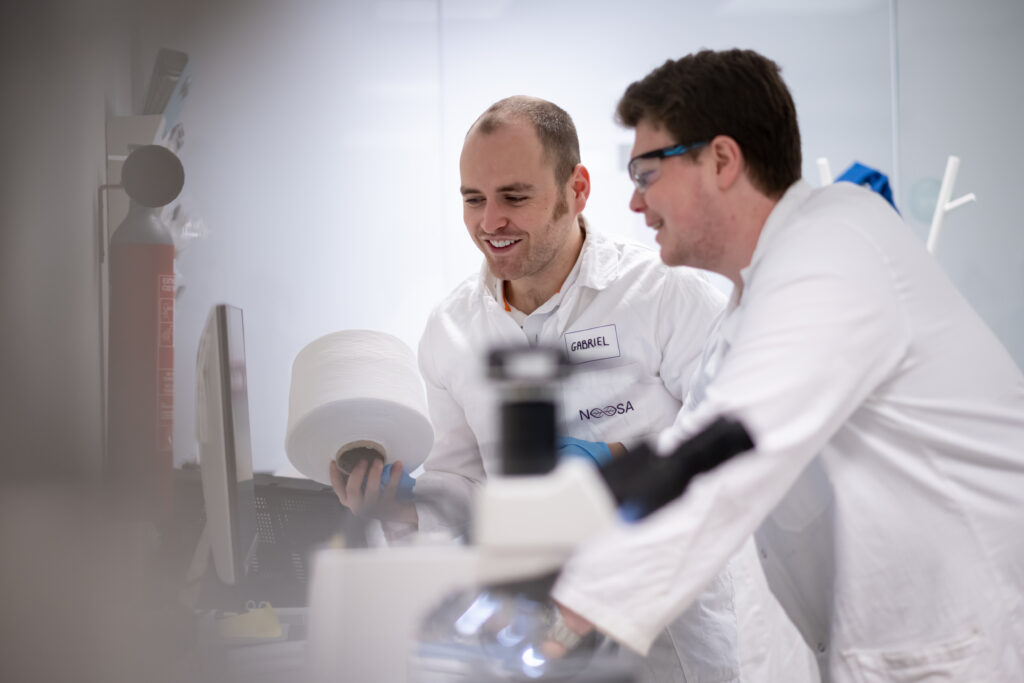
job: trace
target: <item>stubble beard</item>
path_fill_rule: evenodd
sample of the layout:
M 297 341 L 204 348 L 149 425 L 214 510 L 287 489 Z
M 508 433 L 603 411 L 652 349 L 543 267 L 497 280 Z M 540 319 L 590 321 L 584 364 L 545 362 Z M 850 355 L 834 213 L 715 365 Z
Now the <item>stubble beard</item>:
M 698 198 L 698 214 L 684 234 L 683 238 L 670 253 L 663 250 L 663 261 L 670 266 L 685 266 L 714 271 L 723 260 L 724 249 L 709 197 L 703 193 Z M 690 237 L 688 241 L 684 240 L 687 233 Z
M 533 253 L 525 253 L 519 262 L 519 267 L 514 271 L 499 272 L 495 262 L 491 260 L 491 254 L 484 245 L 484 251 L 491 274 L 499 279 L 512 281 L 535 275 L 543 271 L 558 255 L 560 243 L 556 243 L 549 248 Z M 569 206 L 563 191 L 559 197 L 546 224 L 538 234 L 550 235 L 555 229 L 556 223 L 569 212 Z M 528 248 L 533 249 L 537 244 L 531 240 Z

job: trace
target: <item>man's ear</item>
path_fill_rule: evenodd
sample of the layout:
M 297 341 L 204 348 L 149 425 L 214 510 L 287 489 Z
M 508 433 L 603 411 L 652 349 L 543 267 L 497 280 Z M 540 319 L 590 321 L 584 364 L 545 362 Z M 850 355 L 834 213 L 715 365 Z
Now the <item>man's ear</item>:
M 591 183 L 589 173 L 585 166 L 581 164 L 577 164 L 573 170 L 569 180 L 568 187 L 570 194 L 570 202 L 574 212 L 577 214 L 582 212 L 588 200 L 591 189 Z
M 733 186 L 740 176 L 744 166 L 744 160 L 742 152 L 737 142 L 731 137 L 724 135 L 719 135 L 712 139 L 709 145 L 709 152 L 714 159 L 716 184 L 720 190 L 726 190 Z

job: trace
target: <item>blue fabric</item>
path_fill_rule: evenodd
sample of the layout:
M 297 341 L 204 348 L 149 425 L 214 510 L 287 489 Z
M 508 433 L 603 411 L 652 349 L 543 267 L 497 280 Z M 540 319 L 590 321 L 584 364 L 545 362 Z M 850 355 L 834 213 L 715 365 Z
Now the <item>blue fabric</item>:
M 866 186 L 883 197 L 899 213 L 894 201 L 888 177 L 879 171 L 855 161 L 852 166 L 836 179 L 836 182 L 845 181 L 860 185 Z
M 610 449 L 607 443 L 587 441 L 567 436 L 559 436 L 558 441 L 558 457 L 582 457 L 590 460 L 599 466 L 606 464 L 612 460 Z
M 403 467 L 396 494 L 396 500 L 408 500 L 412 498 L 412 494 L 415 481 Z M 388 463 L 383 469 L 381 477 L 381 486 L 382 490 L 388 483 L 391 476 L 392 464 Z

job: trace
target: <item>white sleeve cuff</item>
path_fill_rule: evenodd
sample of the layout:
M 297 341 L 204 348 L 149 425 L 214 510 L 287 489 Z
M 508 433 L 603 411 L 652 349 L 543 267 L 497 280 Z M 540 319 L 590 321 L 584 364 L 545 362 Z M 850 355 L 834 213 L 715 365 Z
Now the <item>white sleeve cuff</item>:
M 552 597 L 592 623 L 597 629 L 617 642 L 642 656 L 646 656 L 652 644 L 661 630 L 650 633 L 628 618 L 623 618 L 622 614 L 609 609 L 600 601 L 595 600 L 571 586 L 567 586 L 557 583 L 552 593 Z

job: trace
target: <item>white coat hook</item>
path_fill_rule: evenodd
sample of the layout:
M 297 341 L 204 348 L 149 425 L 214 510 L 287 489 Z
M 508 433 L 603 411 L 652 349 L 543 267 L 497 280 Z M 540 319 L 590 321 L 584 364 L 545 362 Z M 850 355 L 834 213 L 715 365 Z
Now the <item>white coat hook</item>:
M 824 157 L 821 157 L 816 160 L 820 180 L 822 186 L 830 185 L 833 181 L 833 177 L 831 173 L 828 160 Z
M 975 193 L 968 193 L 954 200 L 950 201 L 959 166 L 960 160 L 957 156 L 949 156 L 947 162 L 930 228 L 926 247 L 930 254 L 935 252 L 945 214 L 963 205 L 976 200 Z

